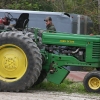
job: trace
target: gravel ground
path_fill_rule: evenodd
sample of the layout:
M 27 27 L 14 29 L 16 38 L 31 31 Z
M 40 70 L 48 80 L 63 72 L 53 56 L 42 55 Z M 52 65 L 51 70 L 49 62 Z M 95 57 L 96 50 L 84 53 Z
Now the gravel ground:
M 13 93 L 9 92 L 11 93 L 7 92 L 0 92 L 0 100 L 100 100 L 100 96 L 95 96 L 85 95 L 75 94 L 77 93 L 73 94 L 68 94 L 61 92 L 57 92 L 43 91 L 29 91 L 26 93 Z

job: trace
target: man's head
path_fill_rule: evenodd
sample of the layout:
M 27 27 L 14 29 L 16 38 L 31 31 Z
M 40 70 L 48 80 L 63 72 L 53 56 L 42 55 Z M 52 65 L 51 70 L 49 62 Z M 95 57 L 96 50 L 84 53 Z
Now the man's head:
M 48 17 L 43 20 L 45 21 L 47 26 L 52 24 L 52 18 L 50 17 Z

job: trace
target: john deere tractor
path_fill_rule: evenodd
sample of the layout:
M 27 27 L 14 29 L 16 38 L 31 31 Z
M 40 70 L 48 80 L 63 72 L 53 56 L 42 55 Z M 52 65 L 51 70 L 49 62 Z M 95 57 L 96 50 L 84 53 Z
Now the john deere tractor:
M 67 67 L 68 66 L 76 66 L 83 67 L 94 68 L 97 70 L 89 72 L 85 77 L 83 81 L 83 84 L 85 88 L 88 92 L 100 92 L 100 36 L 98 35 L 91 36 L 89 35 L 85 35 L 58 33 L 59 32 L 53 33 L 52 33 L 45 31 L 41 31 L 40 29 L 32 28 L 28 28 L 27 26 L 29 14 L 24 13 L 20 15 L 19 19 L 13 17 L 11 14 L 7 13 L 5 18 L 6 20 L 6 24 L 4 23 L 2 19 L 1 18 L 0 31 L 0 82 L 0 91 L 4 91 L 15 92 L 24 91 L 32 86 L 36 85 L 40 83 L 46 78 L 47 78 L 47 80 L 52 82 L 58 84 L 62 83 L 63 81 L 67 76 L 70 72 Z M 16 23 L 13 25 L 9 25 L 8 21 L 9 22 L 13 20 L 15 20 Z

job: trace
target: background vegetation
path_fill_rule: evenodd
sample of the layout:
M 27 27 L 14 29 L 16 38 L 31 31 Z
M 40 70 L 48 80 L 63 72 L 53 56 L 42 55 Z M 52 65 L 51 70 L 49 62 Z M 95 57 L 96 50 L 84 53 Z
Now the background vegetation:
M 99 34 L 100 32 L 100 16 L 99 18 L 100 14 L 100 10 L 99 12 L 100 8 L 100 0 L 0 0 L 0 9 L 17 9 L 30 10 L 45 11 L 53 11 L 60 12 L 75 13 L 86 15 L 92 18 L 92 19 L 94 23 L 94 31 L 92 31 L 96 34 Z

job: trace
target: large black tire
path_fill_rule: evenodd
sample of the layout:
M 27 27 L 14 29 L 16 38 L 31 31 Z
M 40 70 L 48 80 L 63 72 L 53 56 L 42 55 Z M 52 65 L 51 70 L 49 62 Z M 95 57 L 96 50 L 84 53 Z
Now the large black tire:
M 100 68 L 96 68 L 97 71 L 100 71 Z
M 37 85 L 41 83 L 42 81 L 43 83 L 43 81 L 46 77 L 47 76 L 47 72 L 44 70 L 42 70 L 40 75 L 38 79 L 32 87 L 34 87 L 34 85 Z M 36 35 L 32 34 L 34 33 L 28 32 L 24 35 L 27 36 L 33 40 L 34 42 L 35 36 Z M 39 41 L 38 41 L 37 45 L 40 49 L 44 47 L 43 46 L 41 42 L 41 40 L 42 42 L 41 37 L 38 36 Z
M 42 38 L 39 36 L 37 36 L 37 45 L 39 49 L 41 49 L 45 46 L 42 44 Z M 34 33 L 30 32 L 28 32 L 24 34 L 26 35 L 24 36 L 27 36 L 33 40 L 35 43 L 35 37 Z
M 34 42 L 35 40 L 35 35 L 31 32 L 27 32 L 26 31 L 25 36 L 27 36 L 33 40 Z
M 89 72 L 84 78 L 83 83 L 85 89 L 89 92 L 96 92 L 94 93 L 99 92 L 100 92 L 100 71 L 91 71 L 93 72 Z
M 23 91 L 31 87 L 37 80 L 40 74 L 42 68 L 42 64 L 41 55 L 39 50 L 37 46 L 30 38 L 25 36 L 19 32 L 15 31 L 17 32 L 4 32 L 0 33 L 0 91 L 9 91 L 16 92 Z M 10 62 L 13 61 L 15 62 Z M 24 70 L 26 71 L 23 71 Z
M 44 70 L 42 70 L 40 75 L 38 79 L 32 87 L 34 87 L 34 86 L 39 84 L 43 82 L 47 75 L 47 72 Z

